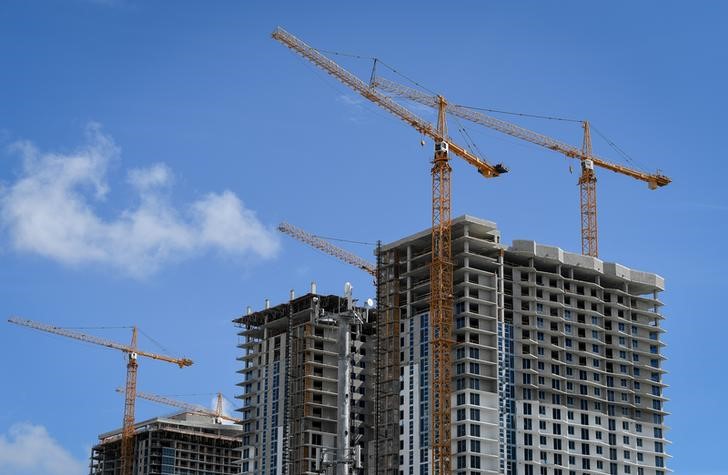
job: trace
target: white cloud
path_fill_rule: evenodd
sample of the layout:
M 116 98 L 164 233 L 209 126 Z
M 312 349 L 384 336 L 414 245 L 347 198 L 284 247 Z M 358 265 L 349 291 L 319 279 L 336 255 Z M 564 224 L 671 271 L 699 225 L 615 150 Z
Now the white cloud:
M 164 164 L 159 163 L 147 168 L 135 169 L 130 170 L 128 177 L 128 182 L 141 191 L 145 191 L 159 187 L 171 184 L 172 178 L 171 170 Z
M 62 447 L 55 439 L 51 437 L 44 426 L 27 423 L 18 423 L 10 427 L 6 434 L 0 434 L 0 473 L 7 475 L 83 475 L 88 473 L 87 463 L 75 458 Z
M 97 123 L 87 127 L 87 144 L 75 151 L 64 154 L 40 152 L 31 142 L 16 143 L 11 147 L 23 157 L 23 169 L 17 181 L 0 190 L 0 224 L 5 230 L 15 250 L 40 255 L 68 265 L 95 264 L 107 265 L 133 276 L 140 277 L 153 273 L 166 263 L 212 250 L 238 256 L 272 257 L 277 253 L 279 242 L 276 234 L 261 223 L 254 212 L 246 208 L 233 192 L 210 193 L 180 209 L 174 208 L 164 190 L 172 184 L 172 171 L 164 164 L 154 164 L 147 168 L 130 170 L 128 179 L 139 198 L 137 206 L 123 210 L 110 219 L 102 217 L 93 205 L 109 196 L 107 174 L 110 164 L 119 160 L 120 150 L 109 136 L 103 133 Z

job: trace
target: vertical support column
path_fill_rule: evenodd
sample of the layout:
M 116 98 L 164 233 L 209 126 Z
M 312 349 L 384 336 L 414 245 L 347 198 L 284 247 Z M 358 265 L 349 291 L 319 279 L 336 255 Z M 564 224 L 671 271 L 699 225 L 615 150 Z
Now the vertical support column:
M 377 303 L 377 377 L 376 426 L 375 431 L 376 443 L 375 447 L 376 459 L 373 466 L 376 474 L 395 475 L 399 474 L 399 399 L 400 357 L 399 332 L 400 328 L 399 307 L 399 252 L 398 248 L 383 252 L 379 246 L 378 256 Z
M 509 326 L 505 317 L 505 273 L 504 250 L 500 249 L 498 256 L 497 289 L 497 327 L 498 339 L 497 350 L 498 372 L 499 420 L 499 444 L 500 470 L 503 475 L 512 475 L 512 471 L 511 440 L 515 425 L 513 421 L 514 411 L 512 407 L 513 395 L 513 381 L 512 344 L 508 340 L 510 336 Z
M 291 289 L 288 310 L 288 326 L 285 341 L 285 361 L 286 367 L 284 389 L 284 414 L 282 444 L 282 474 L 286 475 L 291 473 L 289 464 L 290 462 L 290 450 L 291 444 L 290 440 L 291 434 L 291 404 L 292 352 L 293 310 L 294 291 Z
M 578 182 L 580 190 L 581 231 L 582 249 L 582 254 L 587 256 L 598 257 L 598 233 L 597 214 L 596 191 L 596 177 L 592 160 L 588 158 L 582 158 L 581 164 L 582 172 Z M 592 151 L 589 122 L 585 120 L 583 124 L 584 132 L 584 141 L 582 149 L 583 157 L 591 157 Z
M 352 369 L 350 363 L 351 329 L 353 306 L 351 285 L 346 283 L 345 294 L 347 298 L 347 311 L 337 315 L 338 335 L 338 375 L 339 379 L 337 399 L 339 418 L 337 422 L 337 442 L 336 465 L 336 475 L 349 475 L 350 459 L 351 454 L 349 433 L 351 425 L 351 403 L 350 394 Z
M 432 431 L 433 471 L 434 475 L 450 475 L 451 468 L 451 364 L 453 301 L 453 268 L 451 260 L 451 169 L 447 152 L 445 121 L 445 110 L 446 104 L 443 98 L 439 97 L 438 129 L 443 141 L 435 143 L 435 154 L 432 172 L 432 247 L 430 315 L 432 370 L 433 374 L 431 393 L 432 412 L 431 425 Z
M 138 365 L 136 352 L 127 353 L 128 358 L 125 397 L 125 409 L 122 429 L 121 450 L 121 475 L 133 475 L 134 461 L 134 431 L 136 386 Z M 134 325 L 132 332 L 131 348 L 136 350 L 137 346 L 137 329 Z
M 382 360 L 381 329 L 381 322 L 384 317 L 382 301 L 383 298 L 381 285 L 384 280 L 382 271 L 381 240 L 377 241 L 376 258 L 376 277 L 375 281 L 376 291 L 376 318 L 375 333 L 376 343 L 375 362 L 376 366 L 375 373 L 374 428 L 374 474 L 380 474 L 380 457 L 382 414 Z

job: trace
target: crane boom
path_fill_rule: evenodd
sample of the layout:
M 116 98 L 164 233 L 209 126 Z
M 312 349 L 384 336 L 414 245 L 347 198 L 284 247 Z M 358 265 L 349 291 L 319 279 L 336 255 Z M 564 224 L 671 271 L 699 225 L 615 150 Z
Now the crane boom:
M 279 231 L 339 259 L 360 269 L 363 270 L 373 276 L 376 276 L 376 266 L 360 257 L 353 254 L 334 245 L 323 239 L 313 235 L 299 228 L 288 223 L 282 222 L 278 227 Z
M 67 329 L 17 317 L 11 317 L 8 321 L 15 324 L 32 328 L 38 330 L 59 335 L 97 345 L 119 350 L 126 353 L 136 353 L 137 355 L 176 364 L 181 367 L 193 365 L 192 360 L 185 358 L 176 358 L 139 350 L 130 346 L 93 336 L 71 331 Z
M 137 392 L 136 395 L 137 398 L 143 399 L 178 408 L 193 412 L 216 417 L 232 422 L 239 422 L 242 420 L 223 415 L 221 408 L 221 404 L 218 404 L 218 408 L 214 411 L 203 406 L 176 400 L 163 396 L 145 392 Z M 116 391 L 120 393 L 124 390 L 118 387 Z M 218 392 L 218 401 L 220 402 L 222 398 Z
M 413 113 L 390 98 L 369 86 L 363 81 L 342 67 L 302 41 L 279 27 L 272 33 L 272 37 L 310 61 L 314 64 L 333 76 L 367 99 L 371 101 L 393 114 L 413 127 L 421 133 L 431 138 L 437 142 L 447 141 L 451 152 L 460 157 L 473 166 L 484 176 L 488 178 L 497 176 L 508 171 L 502 164 L 493 166 L 469 152 L 464 148 L 452 142 L 448 138 L 438 131 L 436 127 Z
M 487 127 L 500 132 L 561 153 L 571 158 L 582 160 L 592 160 L 593 165 L 646 182 L 651 189 L 664 186 L 670 183 L 671 179 L 659 173 L 652 174 L 643 172 L 608 161 L 592 154 L 588 156 L 579 148 L 503 120 L 495 118 L 463 106 L 447 104 L 447 112 L 453 115 Z M 402 85 L 382 77 L 377 77 L 372 81 L 373 86 L 389 93 L 398 95 L 430 107 L 437 108 L 437 99 L 408 86 Z

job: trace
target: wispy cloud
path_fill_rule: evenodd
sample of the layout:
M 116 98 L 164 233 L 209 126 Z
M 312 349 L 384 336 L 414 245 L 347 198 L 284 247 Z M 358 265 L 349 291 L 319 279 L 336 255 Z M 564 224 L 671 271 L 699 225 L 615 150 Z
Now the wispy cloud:
M 87 127 L 87 143 L 72 153 L 41 152 L 30 142 L 16 142 L 11 148 L 21 155 L 23 160 L 22 172 L 15 182 L 0 190 L 0 222 L 13 248 L 18 251 L 40 255 L 67 265 L 98 264 L 110 266 L 134 277 L 142 277 L 155 272 L 168 262 L 190 257 L 211 250 L 231 255 L 269 258 L 276 255 L 280 244 L 276 234 L 261 223 L 254 212 L 246 208 L 241 200 L 232 192 L 210 193 L 185 206 L 174 207 L 168 193 L 173 181 L 173 172 L 166 165 L 158 163 L 148 167 L 129 171 L 127 180 L 138 199 L 138 205 L 121 211 L 111 218 L 102 217 L 94 205 L 105 200 L 110 191 L 107 176 L 110 164 L 119 160 L 120 150 L 109 135 L 102 133 L 100 125 L 92 124 Z
M 344 104 L 352 106 L 356 106 L 360 107 L 364 103 L 364 99 L 360 97 L 347 94 L 342 94 L 337 97 L 338 101 Z
M 75 458 L 60 445 L 48 432 L 44 426 L 27 423 L 18 423 L 10 427 L 6 433 L 0 435 L 0 473 L 7 475 L 83 475 L 88 472 L 87 464 Z

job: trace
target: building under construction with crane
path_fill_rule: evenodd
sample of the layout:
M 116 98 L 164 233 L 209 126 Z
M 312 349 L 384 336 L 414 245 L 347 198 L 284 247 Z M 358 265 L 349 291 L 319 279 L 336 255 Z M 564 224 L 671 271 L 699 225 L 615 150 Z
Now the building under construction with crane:
M 133 428 L 133 465 L 135 474 L 144 475 L 160 474 L 193 475 L 201 474 L 224 475 L 239 473 L 241 426 L 234 424 L 220 424 L 218 419 L 213 415 L 196 412 L 183 412 L 167 417 L 159 417 L 136 423 Z M 91 455 L 90 475 L 117 475 L 121 473 L 122 461 L 122 429 L 99 435 L 99 443 L 93 447 Z
M 583 145 L 576 147 L 474 110 L 376 75 L 373 69 L 369 84 L 280 27 L 273 38 L 434 142 L 432 163 L 432 227 L 377 248 L 375 265 L 328 244 L 321 238 L 283 223 L 280 230 L 373 275 L 377 294 L 376 306 L 354 307 L 350 285 L 343 296 L 309 294 L 235 318 L 241 332 L 240 426 L 202 423 L 194 418 L 207 417 L 218 423 L 221 413 L 150 420 L 135 425 L 136 378 L 139 356 L 187 367 L 193 361 L 138 350 L 134 327 L 130 346 L 19 318 L 9 322 L 121 351 L 128 357 L 123 429 L 103 435 L 92 453 L 91 474 L 180 473 L 442 475 L 450 474 L 535 475 L 667 475 L 666 459 L 663 335 L 660 294 L 665 288 L 662 277 L 599 259 L 596 193 L 596 169 L 607 170 L 646 183 L 651 190 L 668 185 L 671 179 L 659 173 L 647 173 L 606 160 L 592 153 L 590 122 L 583 121 Z M 486 179 L 497 178 L 509 171 L 503 164 L 492 165 L 447 135 L 448 114 L 580 161 L 581 255 L 525 239 L 503 244 L 496 223 L 468 216 L 451 219 L 451 155 L 464 160 Z M 398 102 L 404 100 L 435 109 L 438 121 L 429 123 Z
M 453 264 L 453 329 L 451 418 L 452 473 L 527 474 L 666 474 L 663 378 L 662 334 L 659 293 L 665 288 L 662 277 L 529 241 L 514 241 L 509 247 L 500 242 L 500 233 L 494 223 L 467 216 L 452 220 Z M 432 473 L 430 406 L 431 374 L 429 300 L 430 229 L 382 247 L 380 275 L 392 276 L 383 297 L 386 317 L 397 323 L 399 335 L 386 350 L 400 360 L 396 409 L 400 415 L 398 445 L 381 459 L 379 473 Z
M 662 277 L 523 239 L 504 245 L 495 223 L 469 216 L 452 219 L 453 293 L 453 321 L 451 375 L 451 420 L 448 430 L 451 440 L 452 474 L 534 475 L 615 474 L 666 475 L 666 452 L 663 368 L 660 292 L 665 288 Z M 344 473 L 389 474 L 433 474 L 432 421 L 432 332 L 430 310 L 431 229 L 427 229 L 378 248 L 376 269 L 378 303 L 366 345 L 359 347 L 358 365 L 375 368 L 374 387 L 364 385 L 375 401 L 366 401 L 356 442 L 365 448 L 363 469 Z M 289 470 L 265 471 L 250 466 L 250 473 L 343 473 L 321 466 L 322 459 L 306 458 L 311 471 L 301 471 L 292 450 Z M 260 352 L 245 356 L 243 391 L 259 387 L 257 378 L 246 375 L 265 374 L 255 362 Z M 295 237 L 364 270 L 372 265 L 346 258 L 345 251 L 332 252 L 332 245 L 324 246 L 299 234 Z M 329 379 L 329 397 L 321 411 L 341 414 L 334 379 Z M 254 430 L 249 440 L 251 452 L 268 446 Z M 291 394 L 279 401 L 283 408 L 311 399 Z M 250 424 L 260 423 L 259 404 L 250 403 L 241 410 L 258 415 Z M 279 360 L 286 357 L 282 345 L 271 339 L 267 344 L 282 350 Z M 338 444 L 331 426 L 327 444 Z M 256 391 L 246 400 L 255 401 Z M 279 433 L 292 431 L 281 426 Z
M 665 288 L 662 277 L 599 260 L 596 194 L 596 169 L 601 168 L 644 182 L 653 190 L 671 183 L 669 178 L 659 173 L 646 173 L 602 159 L 592 152 L 589 121 L 583 121 L 584 143 L 578 148 L 466 107 L 451 104 L 441 95 L 431 95 L 377 76 L 373 68 L 369 84 L 280 27 L 271 36 L 351 89 L 435 141 L 432 165 L 432 226 L 418 234 L 378 248 L 376 269 L 377 299 L 373 440 L 368 444 L 366 472 L 380 474 L 554 474 L 666 474 L 663 365 L 659 293 Z M 509 171 L 504 165 L 491 165 L 451 139 L 446 129 L 449 114 L 559 153 L 581 163 L 580 192 L 582 256 L 526 240 L 503 246 L 496 224 L 467 216 L 451 220 L 451 155 L 463 159 L 486 178 L 495 178 Z M 407 100 L 435 109 L 438 123 L 429 124 L 397 101 Z M 304 241 L 341 258 L 313 241 Z
M 371 360 L 374 331 L 368 309 L 359 309 L 359 318 L 347 322 L 347 298 L 333 295 L 318 295 L 314 283 L 310 292 L 297 298 L 292 294 L 288 302 L 254 311 L 233 320 L 239 328 L 242 369 L 240 385 L 242 440 L 241 474 L 313 474 L 346 466 L 349 473 L 361 473 L 369 443 L 373 438 L 373 365 Z

